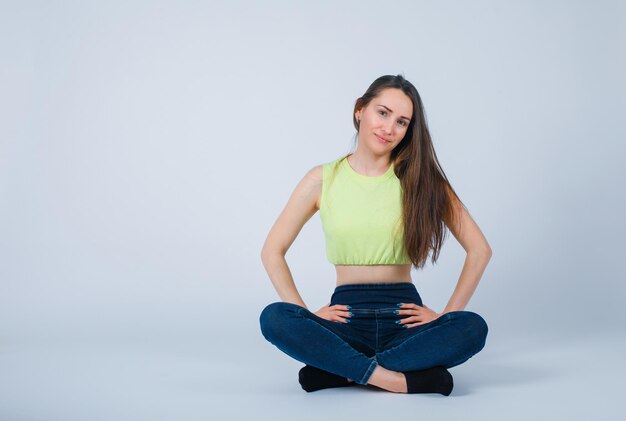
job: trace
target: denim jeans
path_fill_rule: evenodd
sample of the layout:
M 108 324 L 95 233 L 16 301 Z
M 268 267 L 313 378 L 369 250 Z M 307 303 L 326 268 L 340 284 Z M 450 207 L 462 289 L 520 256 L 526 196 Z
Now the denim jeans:
M 436 366 L 453 367 L 464 362 L 477 353 L 484 347 L 488 330 L 485 320 L 476 313 L 468 311 L 455 311 L 447 313 L 428 323 L 416 327 L 406 328 L 395 322 L 410 316 L 394 314 L 398 303 L 413 303 L 422 306 L 422 300 L 413 283 L 409 282 L 392 283 L 373 283 L 341 285 L 335 288 L 330 304 L 350 305 L 353 315 L 348 323 L 331 321 L 321 318 L 302 306 L 285 302 L 275 302 L 266 306 L 260 314 L 260 325 L 263 336 L 284 353 L 301 362 L 353 380 L 360 384 L 366 384 L 375 368 L 379 365 L 390 370 L 403 372 L 424 369 Z

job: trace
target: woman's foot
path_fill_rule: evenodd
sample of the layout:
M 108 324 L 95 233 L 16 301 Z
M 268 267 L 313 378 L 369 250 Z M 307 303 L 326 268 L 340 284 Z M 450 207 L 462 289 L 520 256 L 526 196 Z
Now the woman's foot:
M 353 380 L 349 379 L 306 364 L 299 372 L 299 383 L 305 391 L 310 392 L 328 388 L 342 387 L 354 384 Z
M 397 393 L 407 393 L 407 382 L 403 373 L 390 370 L 378 365 L 372 373 L 367 383 L 376 386 L 385 390 Z
M 398 372 L 387 369 L 378 365 L 370 377 L 368 383 L 381 388 L 385 390 L 397 393 L 439 393 L 447 396 L 451 393 L 453 386 L 453 382 L 451 374 L 445 368 L 440 366 L 434 367 L 428 369 L 404 372 Z
M 407 393 L 439 393 L 448 396 L 451 392 L 453 388 L 453 380 L 452 376 L 446 368 L 442 366 L 437 366 L 430 368 L 421 370 L 405 372 L 403 373 L 406 377 L 407 389 Z

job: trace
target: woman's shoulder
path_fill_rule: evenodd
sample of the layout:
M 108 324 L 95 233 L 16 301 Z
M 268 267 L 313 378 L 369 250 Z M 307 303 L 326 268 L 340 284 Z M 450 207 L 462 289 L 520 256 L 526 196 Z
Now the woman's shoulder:
M 310 168 L 304 176 L 305 179 L 310 182 L 315 184 L 316 183 L 321 183 L 323 178 L 323 168 L 325 164 L 319 164 Z
M 319 164 L 309 169 L 309 170 L 305 175 L 303 181 L 308 187 L 308 191 L 315 196 L 315 206 L 319 211 L 322 194 L 322 185 L 324 177 L 324 164 Z
M 343 160 L 347 158 L 348 155 L 343 155 L 339 157 L 325 162 L 319 166 L 321 168 L 326 171 L 335 171 Z
M 323 162 L 310 168 L 305 176 L 305 177 L 313 181 L 318 182 L 322 182 L 324 174 L 326 171 L 334 169 L 335 167 L 344 156 L 328 161 Z
M 316 198 L 316 206 L 318 210 L 320 209 L 321 199 L 325 175 L 329 174 L 335 167 L 335 166 L 342 157 L 317 164 L 309 169 L 303 178 L 303 182 L 308 186 L 309 191 L 312 191 Z
M 306 184 L 320 190 L 321 193 L 322 183 L 324 182 L 324 178 L 328 176 L 332 172 L 334 172 L 336 168 L 339 163 L 344 157 L 344 156 L 328 161 L 323 162 L 313 166 L 307 171 L 302 180 Z

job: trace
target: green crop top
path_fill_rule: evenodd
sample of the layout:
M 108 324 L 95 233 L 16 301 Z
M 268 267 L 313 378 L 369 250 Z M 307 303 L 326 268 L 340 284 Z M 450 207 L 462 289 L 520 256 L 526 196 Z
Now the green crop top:
M 340 265 L 376 265 L 407 264 L 411 263 L 405 249 L 402 221 L 402 194 L 400 181 L 394 172 L 393 163 L 385 173 L 379 176 L 367 176 L 357 173 L 350 165 L 347 159 L 339 159 L 323 164 L 323 179 L 320 206 L 320 217 L 326 241 L 326 254 L 330 263 Z

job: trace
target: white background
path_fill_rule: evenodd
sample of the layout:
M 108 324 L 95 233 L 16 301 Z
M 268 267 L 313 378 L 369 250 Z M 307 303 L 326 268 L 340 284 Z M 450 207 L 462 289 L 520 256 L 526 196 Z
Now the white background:
M 0 418 L 7 419 L 159 419 L 204 419 L 218 412 L 244 418 L 265 413 L 277 419 L 287 415 L 267 403 L 291 396 L 302 417 L 317 417 L 315 410 L 338 414 L 351 402 L 351 416 L 381 418 L 391 408 L 415 407 L 406 397 L 354 388 L 305 394 L 295 380 L 300 365 L 263 340 L 257 318 L 264 305 L 279 300 L 260 261 L 263 240 L 298 182 L 310 168 L 353 150 L 355 133 L 352 123 L 353 102 L 382 74 L 402 74 L 417 87 L 424 103 L 435 149 L 446 174 L 491 245 L 494 255 L 467 309 L 483 315 L 490 327 L 486 349 L 453 372 L 457 386 L 451 397 L 411 396 L 438 417 L 464 414 L 471 407 L 482 417 L 521 419 L 570 408 L 569 419 L 616 410 L 611 385 L 624 365 L 617 356 L 625 349 L 623 305 L 626 289 L 623 271 L 626 202 L 623 196 L 626 89 L 626 5 L 618 1 L 448 1 L 80 2 L 3 2 L 0 8 L 0 364 Z M 286 257 L 299 290 L 310 309 L 327 304 L 335 284 L 335 270 L 326 258 L 319 214 L 305 225 Z M 441 312 L 454 288 L 466 255 L 450 234 L 437 264 L 411 274 L 425 304 Z M 534 413 L 537 403 L 549 412 Z

